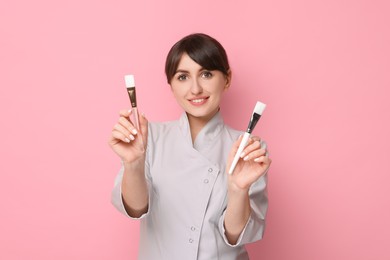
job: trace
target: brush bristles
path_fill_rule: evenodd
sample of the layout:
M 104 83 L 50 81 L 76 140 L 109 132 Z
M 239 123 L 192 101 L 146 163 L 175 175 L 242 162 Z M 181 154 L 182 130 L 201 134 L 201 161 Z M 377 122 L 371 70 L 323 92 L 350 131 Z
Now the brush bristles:
M 256 114 L 262 115 L 262 114 L 266 107 L 266 104 L 263 103 L 259 101 L 255 104 L 257 105 L 255 107 L 253 113 L 258 113 Z
M 135 83 L 134 76 L 132 75 L 125 75 L 125 83 L 127 88 L 135 87 Z

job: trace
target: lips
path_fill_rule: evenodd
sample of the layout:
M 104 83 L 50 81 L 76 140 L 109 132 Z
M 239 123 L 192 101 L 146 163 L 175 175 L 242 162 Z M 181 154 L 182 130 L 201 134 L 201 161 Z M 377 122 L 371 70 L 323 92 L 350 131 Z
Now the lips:
M 202 105 L 207 102 L 207 101 L 209 97 L 196 97 L 198 98 L 189 99 L 189 102 L 193 105 L 198 106 Z

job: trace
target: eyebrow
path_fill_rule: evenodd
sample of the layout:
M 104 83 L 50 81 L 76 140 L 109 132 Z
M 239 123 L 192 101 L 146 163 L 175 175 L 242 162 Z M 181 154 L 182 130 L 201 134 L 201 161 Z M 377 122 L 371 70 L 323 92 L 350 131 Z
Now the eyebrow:
M 175 71 L 175 74 L 180 73 L 189 73 L 189 71 L 184 69 L 179 69 Z M 205 70 L 207 70 L 205 68 L 201 67 L 198 72 Z
M 189 71 L 181 69 L 179 69 L 175 71 L 175 74 L 180 73 L 189 73 Z

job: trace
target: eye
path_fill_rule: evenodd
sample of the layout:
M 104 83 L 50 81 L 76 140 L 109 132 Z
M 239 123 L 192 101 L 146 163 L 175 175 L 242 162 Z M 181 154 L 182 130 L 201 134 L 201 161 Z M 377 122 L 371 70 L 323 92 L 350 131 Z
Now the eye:
M 214 75 L 209 71 L 204 71 L 201 73 L 201 77 L 207 79 L 212 77 Z
M 183 81 L 187 79 L 189 77 L 185 74 L 179 74 L 177 77 L 177 78 L 179 81 Z

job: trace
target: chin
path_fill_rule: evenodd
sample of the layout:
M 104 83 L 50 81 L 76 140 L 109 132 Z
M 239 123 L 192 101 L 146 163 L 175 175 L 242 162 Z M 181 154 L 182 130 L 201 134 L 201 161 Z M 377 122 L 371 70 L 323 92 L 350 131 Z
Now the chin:
M 215 115 L 217 109 L 207 110 L 198 111 L 194 111 L 194 109 L 189 109 L 185 111 L 192 116 L 198 118 L 207 118 Z

